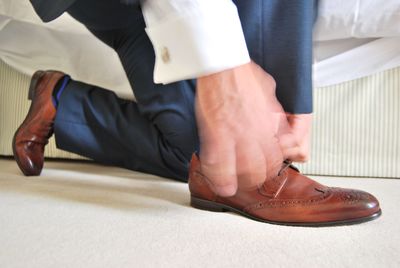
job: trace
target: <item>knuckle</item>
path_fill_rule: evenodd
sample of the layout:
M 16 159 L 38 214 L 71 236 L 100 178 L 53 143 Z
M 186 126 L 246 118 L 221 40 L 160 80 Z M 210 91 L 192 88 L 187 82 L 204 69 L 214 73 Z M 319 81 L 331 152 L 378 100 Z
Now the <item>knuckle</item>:
M 275 89 L 276 87 L 276 80 L 269 74 L 267 74 L 267 80 L 271 87 Z
M 307 152 L 301 152 L 297 155 L 296 159 L 297 157 L 296 161 L 303 163 L 308 161 L 309 159 L 309 153 Z

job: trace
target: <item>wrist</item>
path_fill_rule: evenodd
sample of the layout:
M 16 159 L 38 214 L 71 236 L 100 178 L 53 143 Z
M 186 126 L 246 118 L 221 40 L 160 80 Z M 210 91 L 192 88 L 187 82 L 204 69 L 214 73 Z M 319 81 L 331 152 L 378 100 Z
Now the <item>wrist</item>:
M 198 78 L 197 83 L 197 87 L 196 96 L 201 103 L 207 103 L 207 106 L 223 106 L 223 103 L 234 100 L 239 98 L 239 91 L 242 87 L 238 87 L 238 83 L 240 83 L 241 75 L 243 78 L 243 74 L 246 64 L 215 73 L 204 76 Z

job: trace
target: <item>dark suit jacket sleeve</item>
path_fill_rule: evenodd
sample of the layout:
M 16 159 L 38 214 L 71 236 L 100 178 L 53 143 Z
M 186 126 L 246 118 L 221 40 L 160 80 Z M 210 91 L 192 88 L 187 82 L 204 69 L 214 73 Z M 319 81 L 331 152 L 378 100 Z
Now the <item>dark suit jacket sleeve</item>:
M 34 8 L 36 12 L 39 16 L 44 22 L 48 22 L 55 19 L 64 13 L 76 0 L 30 0 L 30 1 Z
M 36 12 L 39 16 L 44 22 L 48 22 L 55 19 L 61 15 L 73 4 L 77 1 L 80 1 L 78 0 L 30 0 L 30 1 L 34 8 Z M 120 1 L 127 4 L 136 5 L 140 4 L 140 0 L 112 0 L 115 1 Z

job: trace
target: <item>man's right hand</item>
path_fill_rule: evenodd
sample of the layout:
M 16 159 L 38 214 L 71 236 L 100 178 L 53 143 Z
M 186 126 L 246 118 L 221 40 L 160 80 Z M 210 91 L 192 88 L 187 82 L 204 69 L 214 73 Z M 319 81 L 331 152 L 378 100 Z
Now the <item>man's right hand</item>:
M 266 179 L 276 176 L 282 165 L 284 157 L 276 136 L 278 129 L 287 124 L 287 120 L 283 110 L 275 95 L 275 80 L 255 63 L 252 62 L 241 66 L 214 74 L 198 78 L 197 82 L 196 105 L 196 115 L 200 141 L 200 148 L 201 170 L 209 179 L 210 185 L 219 196 L 233 196 L 239 187 L 247 188 L 256 187 L 263 183 Z

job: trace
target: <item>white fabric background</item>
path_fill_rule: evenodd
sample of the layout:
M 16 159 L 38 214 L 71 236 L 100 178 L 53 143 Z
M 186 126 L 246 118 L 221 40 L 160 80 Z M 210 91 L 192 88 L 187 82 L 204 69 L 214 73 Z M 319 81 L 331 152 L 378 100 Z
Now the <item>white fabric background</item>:
M 314 65 L 315 77 L 315 86 L 319 87 L 331 85 L 367 76 L 382 71 L 394 68 L 400 65 L 400 0 L 321 0 L 319 8 L 319 14 L 314 31 L 314 51 L 315 61 Z
M 129 84 L 116 54 L 90 34 L 85 28 L 66 14 L 51 23 L 43 24 L 34 12 L 29 2 L 24 0 L 0 0 L 0 58 L 7 63 L 23 73 L 31 74 L 38 69 L 59 69 L 71 74 L 73 78 L 114 90 L 121 95 L 132 96 Z M 400 66 L 400 0 L 321 0 L 319 16 L 315 28 L 315 49 L 314 80 L 316 87 L 331 85 L 351 80 L 385 70 Z
M 119 95 L 132 96 L 129 83 L 116 53 L 110 48 L 98 40 L 82 25 L 66 14 L 49 23 L 42 23 L 29 2 L 25 0 L 0 0 L 0 58 L 18 71 L 30 75 L 38 69 L 52 69 L 61 70 L 69 74 L 75 79 L 116 91 Z

